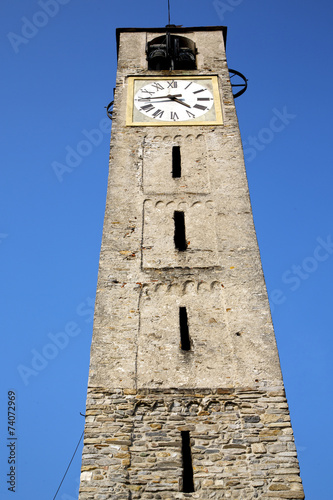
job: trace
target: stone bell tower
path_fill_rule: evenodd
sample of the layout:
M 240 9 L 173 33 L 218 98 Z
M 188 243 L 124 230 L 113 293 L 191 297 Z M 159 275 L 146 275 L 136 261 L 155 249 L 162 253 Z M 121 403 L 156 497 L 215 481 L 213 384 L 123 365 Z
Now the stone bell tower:
M 118 67 L 114 102 L 110 160 L 110 171 L 99 272 L 90 367 L 80 494 L 80 500 L 139 499 L 300 499 L 304 497 L 293 436 L 251 210 L 240 135 L 225 52 L 226 27 L 185 28 L 168 26 L 155 29 L 117 29 Z

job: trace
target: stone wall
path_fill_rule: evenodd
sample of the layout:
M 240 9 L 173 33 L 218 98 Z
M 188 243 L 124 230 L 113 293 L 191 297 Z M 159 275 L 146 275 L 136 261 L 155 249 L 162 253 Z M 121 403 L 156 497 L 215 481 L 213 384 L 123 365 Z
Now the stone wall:
M 144 390 L 137 392 L 133 390 L 118 390 L 107 392 L 99 387 L 88 392 L 85 440 L 82 468 L 80 500 L 131 499 L 221 499 L 248 500 L 257 498 L 263 500 L 300 499 L 304 498 L 287 404 L 283 389 L 275 388 L 260 390 L 255 388 L 203 390 Z M 182 493 L 182 475 L 181 431 L 190 431 L 194 484 L 194 493 Z
M 192 75 L 218 75 L 224 126 L 182 126 L 136 127 L 126 126 L 126 113 L 128 106 L 128 76 L 154 74 L 146 68 L 145 43 L 158 36 L 160 32 L 123 30 L 119 37 L 119 53 L 110 156 L 110 172 L 99 271 L 90 366 L 80 500 L 133 499 L 214 499 L 249 500 L 255 499 L 294 500 L 304 498 L 267 295 L 253 221 L 240 135 L 221 29 L 183 31 L 196 44 L 198 69 Z M 183 474 L 181 442 L 181 432 L 189 432 L 193 467 L 194 493 L 182 493 Z M 174 210 L 185 213 L 187 248 L 185 252 L 179 252 L 174 243 Z M 179 309 L 186 307 L 191 347 L 191 351 L 181 350 Z M 181 149 L 182 178 L 172 178 L 172 149 L 175 145 Z

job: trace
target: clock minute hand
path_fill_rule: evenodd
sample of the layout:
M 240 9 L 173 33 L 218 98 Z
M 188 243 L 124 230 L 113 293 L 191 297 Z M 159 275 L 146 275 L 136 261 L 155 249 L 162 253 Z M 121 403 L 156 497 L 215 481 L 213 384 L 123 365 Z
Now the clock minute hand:
M 144 99 L 158 99 L 169 98 L 173 99 L 175 97 L 181 97 L 182 95 L 183 94 L 169 95 L 171 94 L 164 96 L 159 96 L 151 97 L 141 98 Z

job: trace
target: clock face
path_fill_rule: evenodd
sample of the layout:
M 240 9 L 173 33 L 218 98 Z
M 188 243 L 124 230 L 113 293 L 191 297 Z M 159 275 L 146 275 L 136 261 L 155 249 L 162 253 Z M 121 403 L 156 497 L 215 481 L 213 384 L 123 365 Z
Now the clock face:
M 219 97 L 217 76 L 189 77 L 181 76 L 173 79 L 168 77 L 129 77 L 129 99 L 127 119 L 127 125 L 140 125 L 144 126 L 169 125 L 222 124 L 222 115 Z
M 157 120 L 174 122 L 191 120 L 200 117 L 209 111 L 212 107 L 214 103 L 214 98 L 210 90 L 205 86 L 195 80 L 158 80 L 150 82 L 139 89 L 134 96 L 134 105 L 139 112 L 153 120 Z

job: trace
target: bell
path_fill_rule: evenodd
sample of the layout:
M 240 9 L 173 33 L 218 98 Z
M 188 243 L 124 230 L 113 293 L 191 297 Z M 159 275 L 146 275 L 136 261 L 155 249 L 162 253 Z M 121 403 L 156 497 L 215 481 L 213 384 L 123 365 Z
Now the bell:
M 195 56 L 192 50 L 188 48 L 182 48 L 179 50 L 178 57 L 178 64 L 180 68 L 185 69 L 195 69 L 196 67 Z
M 156 48 L 150 48 L 149 54 L 148 57 L 149 69 L 158 70 L 165 70 L 169 69 L 170 65 L 170 61 L 167 53 L 166 46 L 159 46 L 155 49 Z

